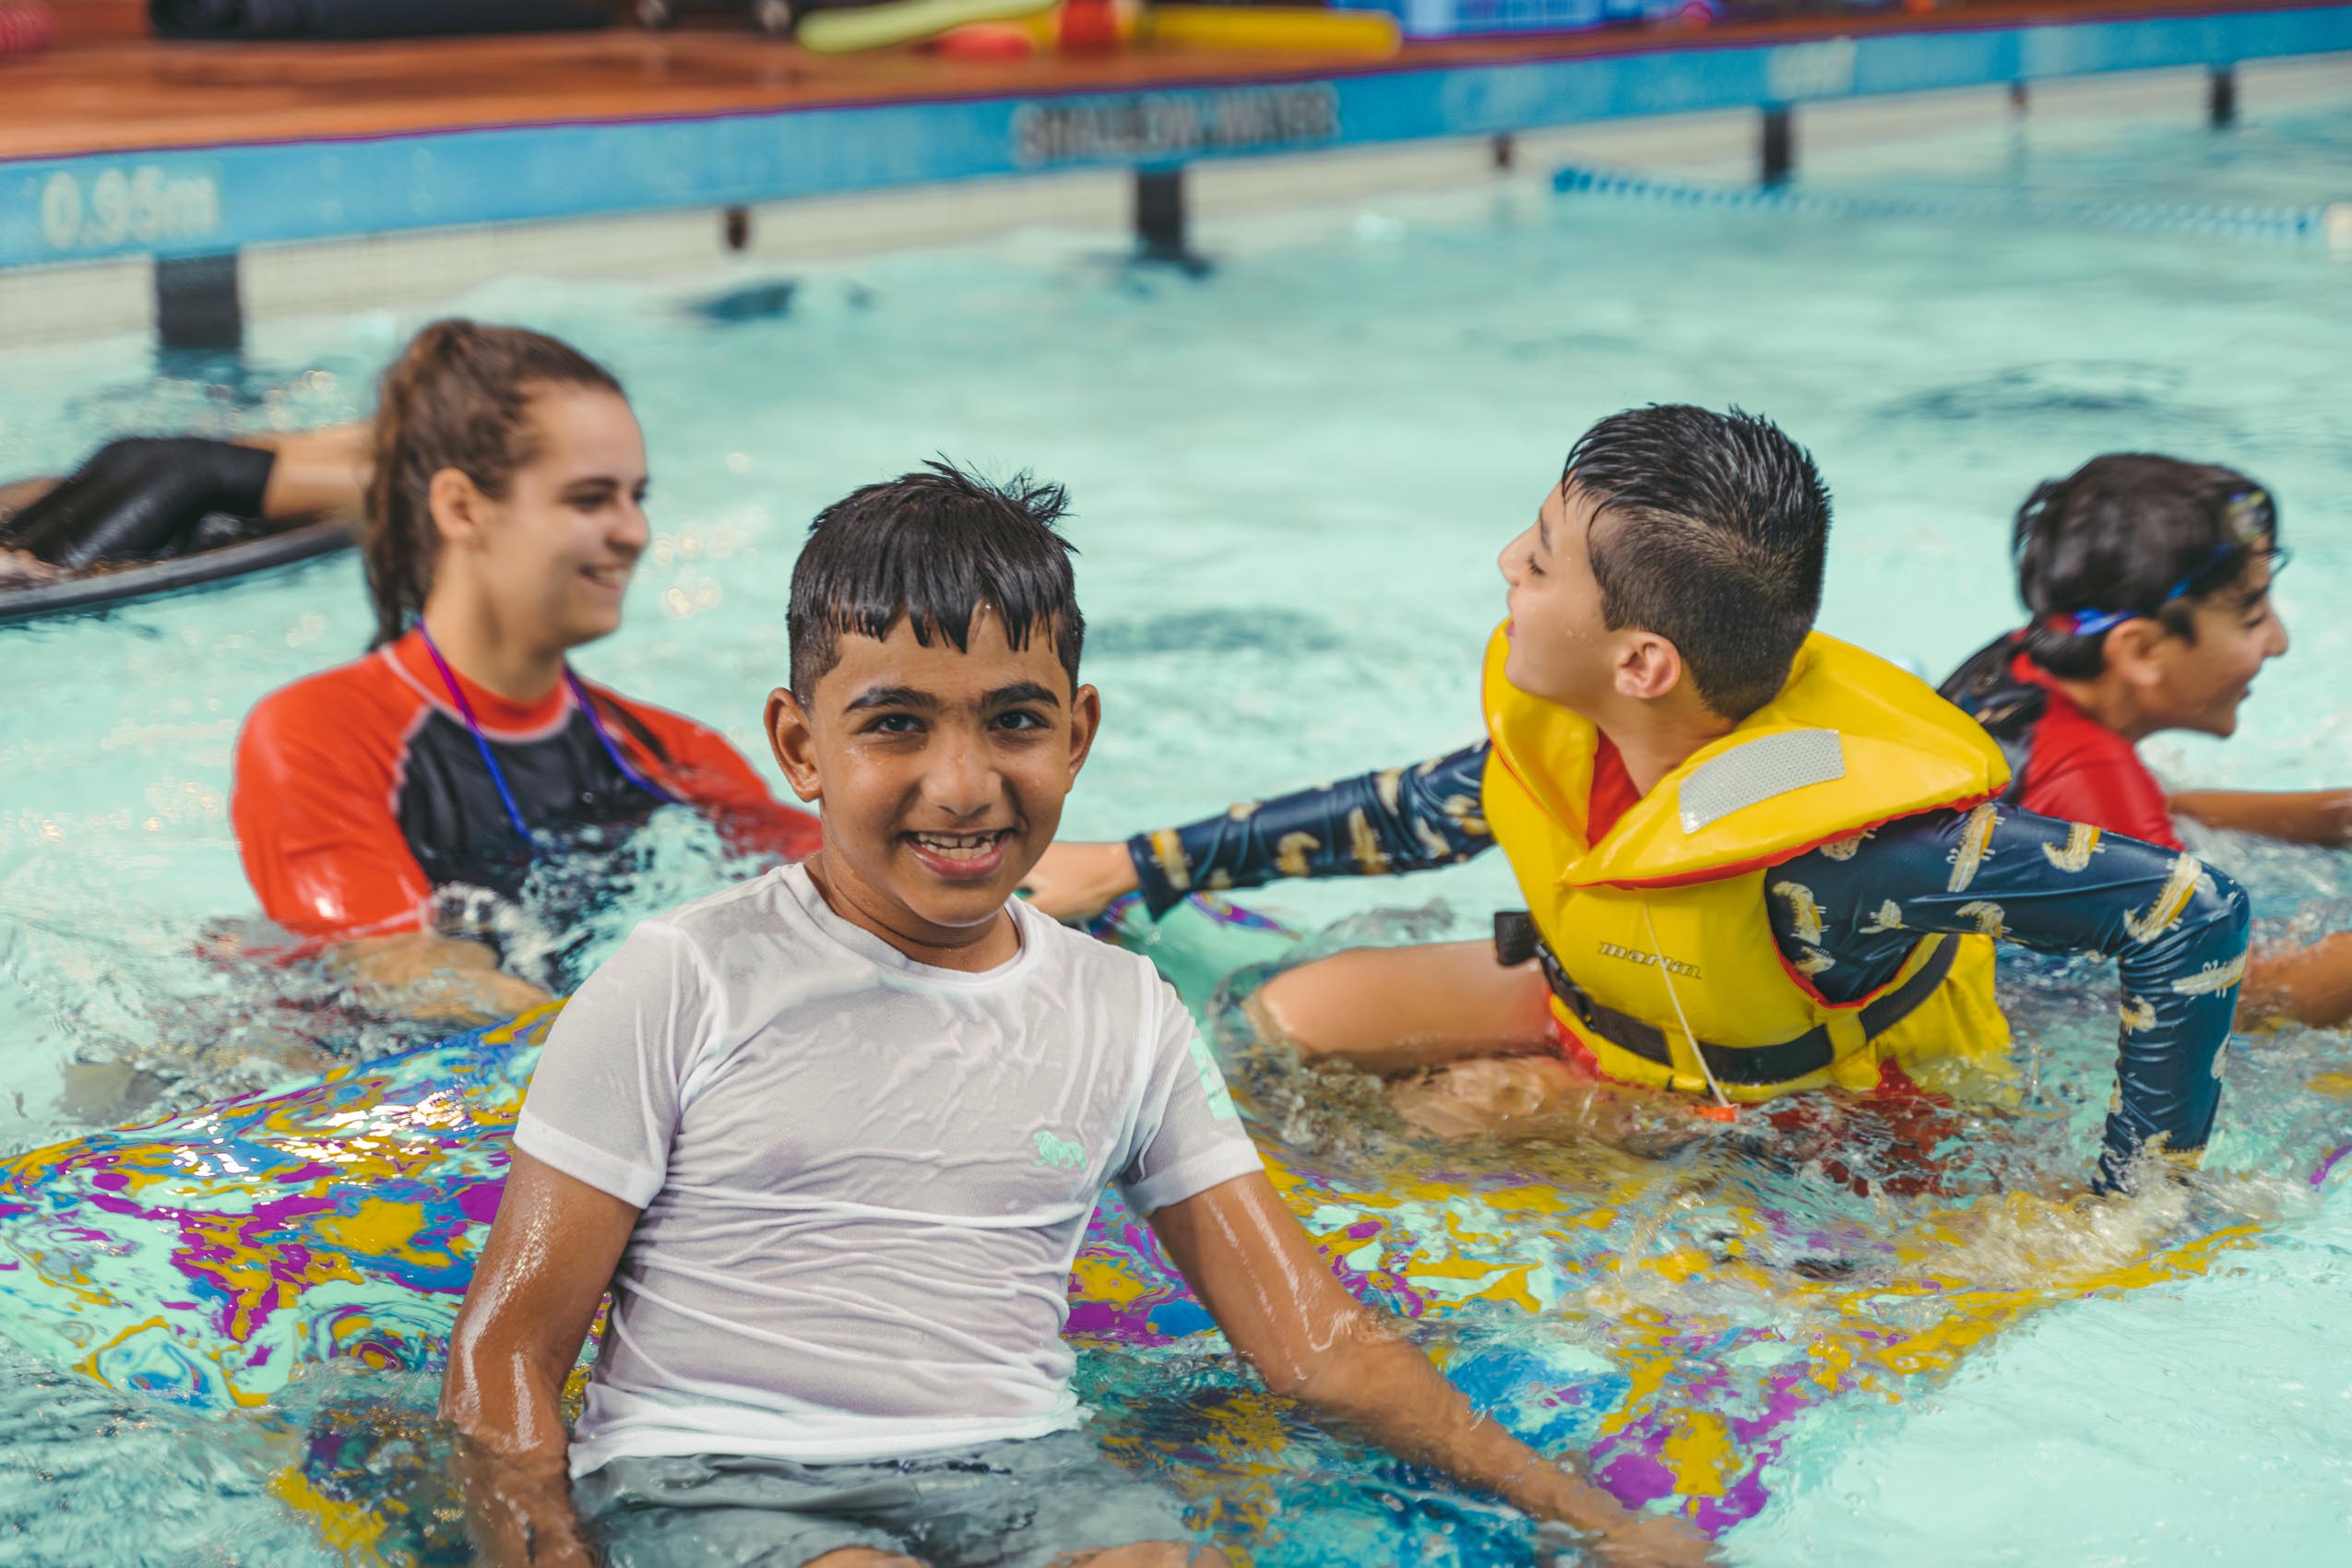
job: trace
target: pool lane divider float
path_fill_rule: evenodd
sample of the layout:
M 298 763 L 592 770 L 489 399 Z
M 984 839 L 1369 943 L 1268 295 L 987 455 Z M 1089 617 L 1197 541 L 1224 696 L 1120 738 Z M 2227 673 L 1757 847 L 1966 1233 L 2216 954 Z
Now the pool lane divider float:
M 2156 1252 L 2084 1265 L 2071 1231 L 1997 1284 L 1953 1277 L 1954 1249 L 1990 1225 L 2025 1235 L 2068 1211 L 2015 1193 L 1874 1223 L 1792 1217 L 1764 1206 L 1711 1207 L 1705 1237 L 1661 1229 L 1658 1174 L 1626 1159 L 1561 1186 L 1529 1172 L 1421 1164 L 1405 1174 L 1347 1169 L 1286 1145 L 1256 1124 L 1272 1179 L 1348 1290 L 1426 1328 L 1449 1375 L 1479 1404 L 1545 1452 L 1570 1454 L 1627 1503 L 1667 1501 L 1710 1531 L 1739 1524 L 1766 1506 L 1787 1443 L 1830 1407 L 1886 1406 L 1928 1392 L 1968 1352 L 2043 1306 L 2197 1276 L 2258 1232 L 2239 1224 Z M 510 1022 L 266 1092 L 0 1160 L 0 1324 L 14 1344 L 112 1387 L 204 1410 L 286 1418 L 265 1408 L 299 1372 L 341 1357 L 378 1370 L 435 1370 L 505 1180 L 509 1136 L 557 1003 Z M 1274 1401 L 1247 1387 L 1142 1418 L 1107 1408 L 1097 1420 L 1107 1452 L 1194 1501 L 1225 1538 L 1246 1542 L 1284 1528 L 1285 1491 L 1304 1483 Z M 412 1565 L 461 1560 L 423 1514 L 386 1495 L 386 1469 L 425 1469 L 434 1439 L 397 1412 L 297 1420 L 271 1490 L 352 1561 Z M 1091 1220 L 1072 1272 L 1068 1335 L 1123 1375 L 1214 1349 L 1209 1321 L 1145 1227 L 1109 1194 Z M 1197 1013 L 1219 979 L 1289 951 L 1293 939 L 1268 921 L 1198 902 L 1155 927 L 1130 919 L 1119 936 L 1155 956 Z M 1410 1550 L 1409 1522 L 1388 1521 L 1392 1552 Z
M 2083 200 L 2046 200 L 2017 195 L 1951 196 L 1847 193 L 1670 179 L 1573 165 L 1555 171 L 1552 188 L 1559 194 L 1608 196 L 1680 207 L 1771 211 L 1843 219 L 2031 221 L 2231 237 L 2286 244 L 2323 243 L 2332 250 L 2352 250 L 2352 201 L 2287 207 L 2191 206 Z

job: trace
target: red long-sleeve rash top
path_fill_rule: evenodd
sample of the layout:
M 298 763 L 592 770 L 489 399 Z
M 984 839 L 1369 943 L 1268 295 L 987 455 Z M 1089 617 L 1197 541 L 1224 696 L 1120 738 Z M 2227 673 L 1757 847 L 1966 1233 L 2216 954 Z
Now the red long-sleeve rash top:
M 2075 703 L 2060 681 L 2040 669 L 2023 651 L 2023 635 L 2013 632 L 1996 639 L 1963 663 L 1944 683 L 1941 694 L 1977 719 L 2003 748 L 2013 774 L 2004 799 L 2037 814 L 2085 824 L 2178 851 L 2181 847 L 2166 792 L 2129 740 L 2106 728 Z
M 2047 816 L 2085 823 L 2176 850 L 2182 849 L 2163 787 L 2138 754 L 2132 742 L 2094 720 L 2050 678 L 2020 655 L 2012 669 L 2013 678 L 2047 693 L 2047 707 L 2031 733 L 2029 758 L 2018 803 L 2025 809 Z
M 516 896 L 529 868 L 493 779 L 416 631 L 364 658 L 280 689 L 257 704 L 238 741 L 232 816 L 247 875 L 270 919 L 308 938 L 339 938 L 399 932 L 430 925 L 435 890 L 456 884 Z M 536 835 L 609 847 L 643 824 L 661 802 L 625 777 L 565 685 L 536 703 L 517 703 L 457 676 L 527 823 Z M 816 818 L 777 802 L 745 759 L 715 731 L 688 719 L 587 685 L 607 733 L 638 771 L 712 819 L 735 849 L 798 859 L 820 843 Z

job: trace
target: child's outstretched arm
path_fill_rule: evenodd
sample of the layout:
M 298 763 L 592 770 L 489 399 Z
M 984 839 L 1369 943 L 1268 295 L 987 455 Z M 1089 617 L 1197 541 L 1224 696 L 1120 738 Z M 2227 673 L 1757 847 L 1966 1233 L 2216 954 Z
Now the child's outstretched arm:
M 2252 1025 L 2287 1017 L 2312 1027 L 2334 1028 L 2352 1020 L 2352 932 L 2337 932 L 2302 947 L 2287 941 L 2257 948 L 2251 956 L 2240 1007 L 2241 1019 Z M 2352 844 L 2352 789 L 2300 791 L 2194 790 L 2173 793 L 2168 802 L 2171 811 L 2213 827 L 2251 834 L 2288 843 L 2339 849 Z
M 1835 859 L 1817 851 L 1788 862 L 1775 876 L 1800 885 L 1822 911 L 1822 929 L 1812 942 L 1790 942 L 1788 901 L 1776 898 L 1773 915 L 1785 956 L 1826 989 L 1877 956 L 1901 954 L 1926 932 L 1978 932 L 2049 953 L 2087 953 L 2116 959 L 2121 986 L 2117 1087 L 2095 1185 L 2102 1191 L 2127 1185 L 2144 1147 L 2159 1140 L 2168 1158 L 2193 1160 L 2206 1146 L 2219 1099 L 2222 1066 L 2245 967 L 2251 909 L 2241 888 L 2190 854 L 1988 802 L 1967 813 L 1932 812 L 1885 825 Z
M 2258 1025 L 2286 1018 L 2316 1028 L 2339 1028 L 2352 1021 L 2352 931 L 2337 931 L 2299 947 L 2292 940 L 2272 943 L 2251 953 L 2239 1012 L 2241 1023 Z
M 2177 792 L 2168 797 L 2171 811 L 2213 827 L 2257 835 L 2287 842 L 2333 848 L 2352 846 L 2352 789 L 2300 791 L 2197 790 Z
M 457 1465 L 474 1540 L 485 1562 L 503 1568 L 590 1568 L 595 1561 L 572 1503 L 562 1392 L 639 1213 L 638 1208 L 515 1149 L 504 1197 L 453 1332 L 439 1412 L 458 1432 Z
M 1236 1350 L 1269 1388 L 1408 1460 L 1437 1467 L 1465 1484 L 1495 1493 L 1530 1515 L 1591 1533 L 1594 1560 L 1620 1568 L 1676 1568 L 1717 1561 L 1706 1538 L 1677 1521 L 1629 1513 L 1606 1493 L 1532 1451 L 1472 1407 L 1381 1313 L 1358 1302 L 1342 1289 L 1262 1172 L 1236 1178 L 1152 1212 L 1149 1223 Z
M 1441 758 L 1373 772 L 1253 802 L 1241 803 L 1184 826 L 1138 835 L 1123 844 L 1062 843 L 1051 847 L 1029 876 L 1028 892 L 1038 907 L 1063 921 L 1089 918 L 1117 897 L 1139 891 L 1155 920 L 1193 893 L 1254 887 L 1280 878 L 1393 874 L 1461 863 L 1493 847 L 1479 802 L 1490 745 L 1482 742 Z

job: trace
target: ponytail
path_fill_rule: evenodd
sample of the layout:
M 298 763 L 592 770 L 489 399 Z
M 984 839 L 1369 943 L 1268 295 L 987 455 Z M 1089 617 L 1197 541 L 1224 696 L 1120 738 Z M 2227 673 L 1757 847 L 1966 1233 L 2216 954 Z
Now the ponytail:
M 366 495 L 361 552 L 376 623 L 372 647 L 396 640 L 421 616 L 434 576 L 441 540 L 429 505 L 432 481 L 443 469 L 457 469 L 492 499 L 504 499 L 515 472 L 533 459 L 528 409 L 533 392 L 549 386 L 598 388 L 624 395 L 616 378 L 600 365 L 552 337 L 527 330 L 445 318 L 424 327 L 383 374 L 373 429 L 374 469 Z

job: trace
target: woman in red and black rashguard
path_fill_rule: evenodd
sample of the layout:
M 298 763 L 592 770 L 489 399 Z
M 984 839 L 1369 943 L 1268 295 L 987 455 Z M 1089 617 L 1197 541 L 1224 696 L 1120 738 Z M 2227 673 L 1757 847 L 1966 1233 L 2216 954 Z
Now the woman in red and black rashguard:
M 569 669 L 567 651 L 618 627 L 624 590 L 648 538 L 642 505 L 647 481 L 641 434 L 617 381 L 573 349 L 536 333 L 450 321 L 426 327 L 384 376 L 362 549 L 378 622 L 378 646 L 362 659 L 285 687 L 257 705 L 238 742 L 232 816 L 246 871 L 268 917 L 304 937 L 334 942 L 364 980 L 403 989 L 430 982 L 429 1007 L 494 1015 L 540 999 L 538 988 L 502 972 L 484 909 L 509 905 L 535 867 L 555 854 L 615 847 L 666 802 L 707 813 L 737 849 L 800 857 L 818 845 L 816 818 L 777 802 L 748 763 L 711 729 L 585 683 Z
M 2138 741 L 2175 729 L 2228 738 L 2258 671 L 2289 645 L 2271 596 L 2272 578 L 2287 561 L 2275 501 L 2258 482 L 2230 469 L 2147 454 L 2108 454 L 2037 488 L 2017 515 L 2013 545 L 2021 595 L 2034 620 L 1981 648 L 1944 683 L 1942 695 L 1977 719 L 2007 752 L 2013 774 L 2006 797 L 2023 809 L 2182 850 L 2175 815 L 2287 841 L 2338 848 L 2352 844 L 2352 790 L 2168 792 L 2135 751 Z M 2241 1016 L 2332 1026 L 2352 1020 L 2352 933 L 2339 932 L 2307 945 L 2257 944 L 2241 993 Z

